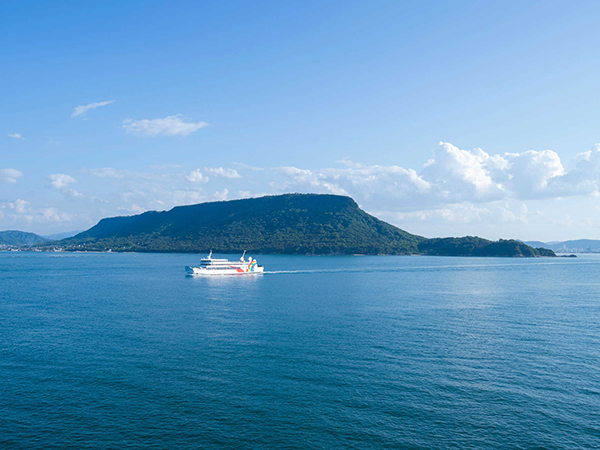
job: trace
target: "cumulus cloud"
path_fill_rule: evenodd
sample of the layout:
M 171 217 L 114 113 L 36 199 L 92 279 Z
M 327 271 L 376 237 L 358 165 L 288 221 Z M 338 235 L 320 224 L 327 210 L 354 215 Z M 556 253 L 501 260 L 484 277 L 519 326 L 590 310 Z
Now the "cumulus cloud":
M 22 199 L 18 199 L 12 202 L 0 202 L 0 207 L 1 217 L 5 217 L 11 220 L 16 221 L 20 220 L 25 222 L 30 223 L 34 220 L 35 216 L 30 206 L 30 203 Z
M 376 165 L 362 167 L 338 169 L 337 168 L 323 169 L 315 171 L 293 167 L 281 167 L 276 170 L 292 179 L 294 183 L 285 183 L 276 187 L 287 190 L 297 187 L 303 187 L 308 190 L 322 191 L 334 194 L 353 196 L 361 202 L 366 202 L 378 207 L 381 200 L 397 203 L 411 203 L 417 198 L 426 196 L 432 189 L 431 183 L 425 180 L 412 169 L 407 169 L 397 166 L 382 166 Z
M 559 186 L 565 173 L 565 170 L 558 155 L 554 152 L 549 150 L 543 151 L 529 151 L 519 154 L 509 153 L 504 156 L 509 165 L 507 172 L 509 178 L 506 182 L 507 187 L 513 194 L 516 198 L 533 198 L 556 195 L 561 189 Z
M 493 173 L 506 167 L 505 161 L 499 156 L 492 157 L 478 148 L 470 151 L 461 150 L 449 143 L 440 142 L 433 152 L 433 158 L 428 161 L 421 173 L 422 177 L 435 186 L 436 194 L 451 201 L 462 200 L 498 198 L 503 195 L 503 184 L 493 178 Z
M 274 170 L 288 180 L 271 186 L 279 190 L 298 190 L 349 194 L 361 203 L 377 209 L 384 207 L 399 210 L 412 210 L 425 207 L 432 211 L 439 206 L 464 202 L 479 203 L 510 199 L 527 200 L 577 195 L 600 195 L 600 145 L 596 145 L 589 151 L 578 155 L 577 163 L 571 171 L 566 170 L 558 154 L 550 150 L 536 151 L 532 150 L 521 153 L 506 153 L 502 155 L 491 155 L 479 148 L 463 150 L 449 143 L 440 142 L 433 152 L 432 158 L 424 165 L 420 172 L 398 166 L 368 166 L 345 160 L 339 161 L 346 167 L 311 170 L 292 167 L 281 167 Z
M 70 187 L 71 184 L 77 182 L 77 180 L 70 176 L 66 174 L 51 174 L 48 178 L 54 188 L 59 189 L 63 194 L 67 194 L 76 197 L 81 197 L 84 195 Z
M 16 213 L 19 214 L 23 214 L 27 212 L 28 212 L 30 203 L 26 201 L 21 199 L 18 199 L 13 202 L 8 202 L 4 203 L 3 202 L 1 207 L 4 209 L 8 209 L 12 210 Z
M 88 111 L 99 107 L 105 106 L 114 102 L 114 100 L 110 100 L 112 101 L 105 101 L 87 104 L 88 105 L 82 105 L 75 107 L 72 114 L 71 113 L 71 118 L 72 118 L 83 115 L 84 114 Z
M 7 133 L 7 136 L 11 138 L 18 139 L 22 139 L 22 135 L 18 133 Z
M 478 222 L 485 216 L 491 213 L 487 208 L 480 208 L 469 202 L 462 203 L 449 205 L 443 208 L 427 210 L 423 210 L 397 213 L 395 217 L 400 220 L 410 220 L 421 221 L 438 220 L 450 222 L 459 222 L 463 223 Z
M 231 179 L 240 178 L 241 178 L 241 175 L 234 169 L 228 168 L 219 167 L 215 168 L 205 168 L 205 171 L 210 174 L 215 176 L 227 178 Z
M 512 208 L 509 202 L 505 202 L 505 204 L 501 208 L 502 221 L 507 222 L 517 222 L 528 223 L 528 206 L 524 203 L 520 203 L 516 208 Z
M 0 181 L 3 182 L 12 184 L 16 183 L 18 178 L 20 178 L 23 174 L 19 171 L 15 169 L 9 169 L 0 169 Z
M 196 131 L 209 125 L 207 122 L 186 122 L 182 119 L 182 115 L 178 114 L 161 119 L 150 119 L 137 120 L 127 119 L 123 121 L 123 127 L 126 132 L 141 137 L 154 137 L 159 135 L 174 136 L 187 136 Z
M 22 199 L 18 199 L 12 202 L 0 202 L 0 217 L 5 217 L 10 220 L 15 221 L 19 221 L 29 223 L 33 223 L 64 222 L 72 220 L 74 216 L 71 214 L 64 213 L 53 207 L 48 207 L 36 209 L 31 206 L 30 202 Z
M 67 213 L 61 212 L 57 209 L 53 207 L 48 208 L 42 208 L 38 211 L 37 216 L 37 221 L 42 222 L 67 222 L 73 220 L 73 215 Z
M 65 174 L 53 174 L 48 177 L 54 187 L 58 189 L 61 189 L 69 186 L 69 184 L 77 182 L 77 180 L 70 176 Z
M 585 209 L 590 195 L 600 199 L 600 144 L 580 154 L 572 161 L 562 161 L 558 154 L 550 150 L 531 150 L 515 153 L 490 154 L 479 148 L 465 150 L 451 144 L 442 142 L 432 150 L 431 156 L 422 167 L 409 168 L 398 165 L 369 165 L 344 159 L 336 162 L 332 167 L 310 168 L 287 166 L 253 172 L 250 168 L 237 164 L 226 167 L 205 167 L 145 173 L 107 167 L 84 171 L 93 176 L 111 180 L 100 185 L 111 192 L 102 194 L 111 204 L 102 211 L 105 216 L 115 212 L 116 208 L 133 213 L 143 210 L 166 209 L 179 205 L 231 198 L 246 198 L 281 192 L 312 192 L 350 195 L 365 209 L 402 226 L 414 223 L 416 232 L 427 229 L 431 224 L 447 224 L 442 234 L 457 234 L 459 230 L 478 231 L 466 225 L 473 223 L 496 228 L 501 233 L 546 222 L 535 211 L 541 208 L 557 221 L 555 210 L 561 210 L 560 198 L 572 197 L 561 204 L 577 202 Z M 53 174 L 49 178 L 53 188 L 71 196 L 82 196 L 73 189 L 77 180 L 67 174 Z M 6 170 L 0 171 L 0 181 L 14 183 L 20 174 Z M 201 190 L 209 180 L 217 186 L 207 192 Z M 430 231 L 437 234 L 440 229 L 432 225 Z M 8 213 L 8 207 L 2 211 Z
M 186 177 L 188 181 L 193 182 L 200 182 L 205 183 L 209 181 L 209 177 L 205 176 L 201 171 L 200 169 L 197 169 L 193 171 Z
M 216 191 L 214 194 L 213 198 L 216 200 L 224 201 L 227 200 L 228 194 L 229 193 L 228 189 L 224 189 L 223 191 Z

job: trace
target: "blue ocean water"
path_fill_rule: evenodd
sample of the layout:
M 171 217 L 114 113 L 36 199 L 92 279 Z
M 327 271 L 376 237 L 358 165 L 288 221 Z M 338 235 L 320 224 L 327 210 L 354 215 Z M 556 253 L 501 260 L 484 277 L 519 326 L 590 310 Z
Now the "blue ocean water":
M 533 259 L 415 257 L 341 257 L 257 256 L 268 272 L 262 275 L 209 278 L 185 277 L 184 266 L 198 263 L 199 256 L 175 254 L 45 254 L 0 252 L 0 449 L 222 449 L 485 449 L 600 448 L 600 257 Z

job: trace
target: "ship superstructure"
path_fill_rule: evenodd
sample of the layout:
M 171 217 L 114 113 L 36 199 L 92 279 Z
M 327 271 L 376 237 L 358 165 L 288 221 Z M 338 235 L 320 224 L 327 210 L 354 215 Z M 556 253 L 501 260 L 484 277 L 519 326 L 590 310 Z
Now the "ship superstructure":
M 264 271 L 264 267 L 257 264 L 257 261 L 250 257 L 245 261 L 245 250 L 239 261 L 230 261 L 226 259 L 222 259 L 212 258 L 212 250 L 207 257 L 201 259 L 200 267 L 186 266 L 185 268 L 187 275 L 229 275 L 252 274 L 261 273 Z

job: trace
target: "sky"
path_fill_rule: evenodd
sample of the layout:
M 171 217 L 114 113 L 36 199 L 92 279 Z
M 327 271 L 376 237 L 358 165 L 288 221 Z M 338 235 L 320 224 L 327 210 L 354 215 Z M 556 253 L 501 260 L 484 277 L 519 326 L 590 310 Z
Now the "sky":
M 8 0 L 0 3 L 0 87 L 0 230 L 16 229 L 45 235 L 89 228 L 105 217 L 169 209 L 177 205 L 295 192 L 331 193 L 352 196 L 364 210 L 408 231 L 429 237 L 477 235 L 492 239 L 505 238 L 549 241 L 585 238 L 600 239 L 600 29 L 597 25 L 599 2 L 443 2 L 359 1 L 248 2 L 152 1 L 57 2 Z

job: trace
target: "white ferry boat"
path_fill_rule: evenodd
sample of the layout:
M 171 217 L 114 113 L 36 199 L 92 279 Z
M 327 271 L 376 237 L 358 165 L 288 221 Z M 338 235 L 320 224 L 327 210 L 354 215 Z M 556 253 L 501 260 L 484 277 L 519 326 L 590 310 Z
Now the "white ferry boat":
M 264 271 L 264 267 L 257 264 L 257 261 L 249 257 L 247 261 L 244 259 L 246 251 L 241 257 L 239 262 L 231 261 L 224 259 L 212 259 L 212 250 L 206 258 L 201 259 L 201 263 L 199 267 L 186 266 L 185 268 L 187 275 L 228 275 L 251 274 L 261 273 Z

